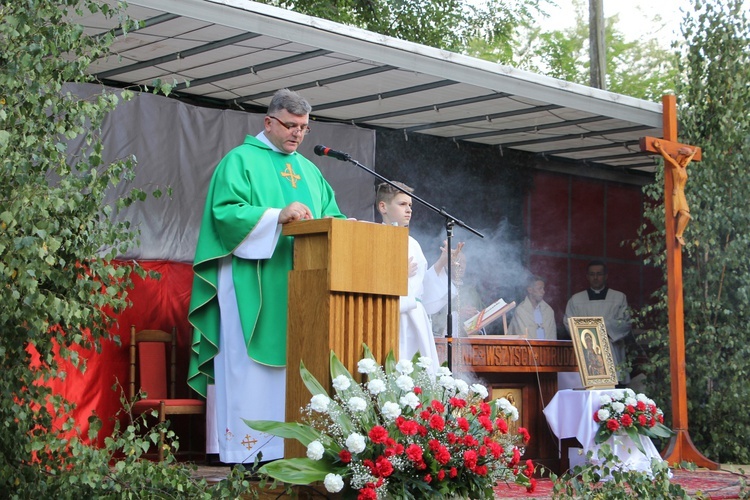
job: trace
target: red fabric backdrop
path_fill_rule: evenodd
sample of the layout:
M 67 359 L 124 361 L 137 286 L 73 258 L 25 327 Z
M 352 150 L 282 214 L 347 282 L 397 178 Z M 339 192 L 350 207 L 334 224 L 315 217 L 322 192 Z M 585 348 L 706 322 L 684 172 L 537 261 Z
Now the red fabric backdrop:
M 129 291 L 128 296 L 133 305 L 117 318 L 117 322 L 110 332 L 113 338 L 119 336 L 120 346 L 113 340 L 104 341 L 100 354 L 87 351 L 80 354 L 87 359 L 87 370 L 83 373 L 70 366 L 66 379 L 52 384 L 54 390 L 76 405 L 73 415 L 85 438 L 88 431 L 88 418 L 95 413 L 103 422 L 103 428 L 99 435 L 98 444 L 103 444 L 103 439 L 111 434 L 114 427 L 115 419 L 122 407 L 120 397 L 127 388 L 129 357 L 130 326 L 135 325 L 137 329 L 160 329 L 168 331 L 177 326 L 178 336 L 177 397 L 190 397 L 186 383 L 188 355 L 191 338 L 191 331 L 187 318 L 192 282 L 192 269 L 190 264 L 165 261 L 139 262 L 147 271 L 156 271 L 161 275 L 160 279 L 134 277 L 135 288 Z M 176 431 L 181 438 L 190 437 L 193 442 L 202 443 L 203 423 L 197 421 L 188 423 L 175 421 Z M 113 390 L 113 386 L 119 383 L 120 387 Z M 187 430 L 184 425 L 191 425 Z

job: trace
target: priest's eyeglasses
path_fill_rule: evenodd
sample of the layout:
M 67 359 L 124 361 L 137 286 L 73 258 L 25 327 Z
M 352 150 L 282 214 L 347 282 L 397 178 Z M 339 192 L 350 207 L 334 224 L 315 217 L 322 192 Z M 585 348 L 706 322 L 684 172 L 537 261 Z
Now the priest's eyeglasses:
M 299 133 L 303 135 L 309 134 L 311 131 L 310 127 L 306 124 L 302 125 L 298 125 L 291 123 L 286 123 L 274 116 L 268 115 L 268 117 L 274 119 L 286 129 L 293 133 Z

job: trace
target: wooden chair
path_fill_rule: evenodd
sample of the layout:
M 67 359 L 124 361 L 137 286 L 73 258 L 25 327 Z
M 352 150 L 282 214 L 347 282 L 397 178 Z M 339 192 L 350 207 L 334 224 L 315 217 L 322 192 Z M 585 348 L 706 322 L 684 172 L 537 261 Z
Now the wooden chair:
M 140 389 L 145 393 L 145 397 L 133 403 L 132 412 L 138 415 L 157 409 L 159 423 L 165 422 L 167 415 L 205 414 L 205 401 L 198 399 L 179 399 L 175 397 L 176 353 L 176 328 L 173 328 L 171 333 L 160 330 L 144 330 L 136 332 L 134 324 L 131 328 L 130 349 L 130 368 L 129 391 L 130 402 L 134 401 L 136 394 L 136 380 L 138 380 Z M 158 460 L 162 461 L 164 457 L 164 434 L 162 430 L 158 451 Z

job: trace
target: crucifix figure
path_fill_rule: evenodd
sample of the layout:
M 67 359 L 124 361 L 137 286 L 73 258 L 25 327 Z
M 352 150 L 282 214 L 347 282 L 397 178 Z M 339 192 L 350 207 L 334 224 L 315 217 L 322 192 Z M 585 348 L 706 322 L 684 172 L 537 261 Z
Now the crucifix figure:
M 684 231 L 691 217 L 684 189 L 688 179 L 687 166 L 693 158 L 698 150 L 697 148 L 692 149 L 688 147 L 680 147 L 677 152 L 677 156 L 675 158 L 663 148 L 659 140 L 654 140 L 652 143 L 654 147 L 664 158 L 665 164 L 669 166 L 672 177 L 672 214 L 675 219 L 675 237 L 680 245 L 684 246 L 685 242 L 683 236 Z
M 699 466 L 715 470 L 720 466 L 702 455 L 695 447 L 689 435 L 688 424 L 684 328 L 684 311 L 682 269 L 682 247 L 684 243 L 683 232 L 690 218 L 689 210 L 683 189 L 687 181 L 687 163 L 701 161 L 701 148 L 677 142 L 677 126 L 676 97 L 672 95 L 665 95 L 662 100 L 663 108 L 663 138 L 645 137 L 640 138 L 640 151 L 659 154 L 665 159 L 665 167 L 670 169 L 664 176 L 668 301 L 672 411 L 672 425 L 675 432 L 662 455 L 670 464 L 679 464 L 684 461 L 692 462 Z

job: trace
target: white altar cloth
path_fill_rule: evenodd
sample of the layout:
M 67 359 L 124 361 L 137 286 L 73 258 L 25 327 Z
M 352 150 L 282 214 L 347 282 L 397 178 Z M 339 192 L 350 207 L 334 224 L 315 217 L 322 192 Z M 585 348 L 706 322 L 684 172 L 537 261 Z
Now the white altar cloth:
M 605 394 L 614 397 L 622 397 L 624 389 L 582 390 L 575 390 L 569 389 L 558 391 L 543 411 L 552 431 L 560 440 L 575 437 L 583 447 L 583 452 L 586 456 L 590 450 L 594 453 L 590 463 L 597 464 L 600 445 L 596 445 L 594 441 L 599 424 L 593 420 L 594 412 L 601 408 L 600 397 Z M 645 453 L 642 453 L 628 435 L 615 434 L 607 442 L 613 453 L 622 463 L 622 470 L 646 472 L 651 473 L 651 459 L 663 460 L 652 442 L 649 438 L 638 435 Z

